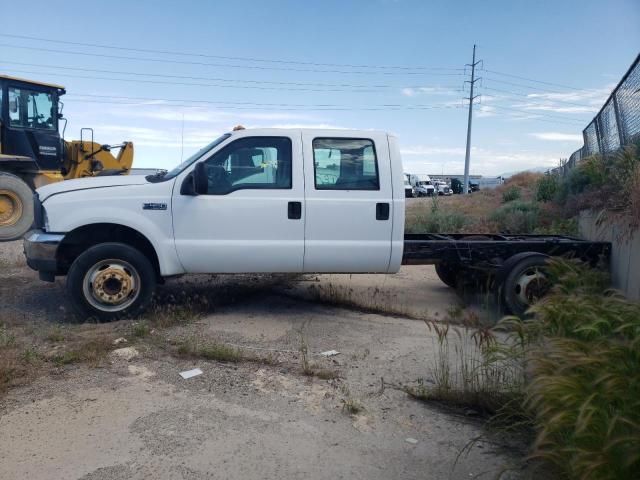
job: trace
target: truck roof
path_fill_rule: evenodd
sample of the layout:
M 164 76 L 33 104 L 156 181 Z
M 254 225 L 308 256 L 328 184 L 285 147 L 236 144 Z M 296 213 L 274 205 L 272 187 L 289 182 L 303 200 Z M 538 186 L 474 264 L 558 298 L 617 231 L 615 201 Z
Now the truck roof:
M 28 79 L 1 74 L 0 75 L 0 79 L 13 80 L 25 83 L 43 86 L 51 88 L 55 88 L 61 90 L 65 90 L 65 87 L 55 84 L 49 83 Z
M 239 130 L 234 129 L 231 133 L 233 135 L 244 135 L 248 134 L 253 135 L 261 135 L 270 136 L 287 133 L 287 134 L 298 133 L 311 133 L 320 136 L 325 136 L 329 137 L 333 136 L 367 138 L 373 135 L 385 135 L 394 136 L 384 131 L 376 130 L 337 129 L 323 128 L 244 128 Z

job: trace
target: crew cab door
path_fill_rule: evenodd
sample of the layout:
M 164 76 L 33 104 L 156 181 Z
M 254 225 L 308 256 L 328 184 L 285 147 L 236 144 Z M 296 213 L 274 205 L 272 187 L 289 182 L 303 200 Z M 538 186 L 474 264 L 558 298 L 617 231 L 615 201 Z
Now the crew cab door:
M 349 132 L 342 133 L 328 131 L 326 136 L 303 132 L 303 144 L 305 164 L 305 210 L 306 214 L 304 272 L 388 272 L 391 252 L 393 211 L 391 171 L 388 145 L 386 135 L 373 133 L 365 138 L 349 138 Z
M 191 180 L 189 174 L 193 167 L 179 177 L 173 192 L 173 218 L 175 245 L 180 260 L 187 273 L 301 272 L 303 267 L 304 241 L 304 185 L 300 137 L 283 135 L 275 137 L 244 136 L 234 140 L 205 160 L 209 183 L 208 193 L 203 195 L 185 194 L 185 187 Z

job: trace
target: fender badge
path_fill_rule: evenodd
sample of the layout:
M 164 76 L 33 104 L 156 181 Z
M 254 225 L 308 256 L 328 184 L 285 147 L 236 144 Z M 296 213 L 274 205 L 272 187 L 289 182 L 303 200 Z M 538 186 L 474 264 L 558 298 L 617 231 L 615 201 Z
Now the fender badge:
M 143 206 L 143 210 L 167 210 L 167 204 L 165 203 L 144 203 Z

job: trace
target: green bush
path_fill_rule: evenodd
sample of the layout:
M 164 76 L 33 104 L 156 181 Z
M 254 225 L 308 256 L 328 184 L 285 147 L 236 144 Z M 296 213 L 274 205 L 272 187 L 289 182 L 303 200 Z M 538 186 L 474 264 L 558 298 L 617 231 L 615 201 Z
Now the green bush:
M 550 202 L 555 198 L 558 188 L 559 181 L 558 176 L 554 175 L 545 175 L 538 180 L 536 187 L 536 200 L 542 202 Z
M 456 212 L 436 212 L 428 217 L 426 223 L 426 232 L 433 233 L 458 233 L 466 223 L 466 217 Z
M 415 214 L 407 218 L 405 229 L 406 233 L 459 233 L 468 222 L 467 217 L 460 213 L 442 210 L 437 197 L 434 197 L 429 211 L 421 210 Z
M 595 187 L 601 186 L 605 184 L 610 176 L 608 170 L 608 168 L 611 162 L 611 158 L 600 155 L 593 155 L 583 160 L 578 167 L 581 170 L 588 180 L 588 185 Z
M 519 200 L 521 197 L 521 191 L 518 187 L 514 186 L 512 186 L 502 193 L 502 201 L 503 203 L 507 203 L 515 200 Z
M 570 219 L 554 219 L 548 226 L 539 226 L 534 229 L 533 233 L 537 234 L 554 235 L 564 235 L 577 237 L 579 234 L 579 226 L 576 218 L 572 218 Z
M 518 234 L 523 234 L 532 233 L 538 227 L 539 215 L 539 205 L 535 202 L 528 202 L 520 200 L 514 200 L 500 207 L 490 215 L 490 220 L 497 224 L 499 230 L 507 233 Z

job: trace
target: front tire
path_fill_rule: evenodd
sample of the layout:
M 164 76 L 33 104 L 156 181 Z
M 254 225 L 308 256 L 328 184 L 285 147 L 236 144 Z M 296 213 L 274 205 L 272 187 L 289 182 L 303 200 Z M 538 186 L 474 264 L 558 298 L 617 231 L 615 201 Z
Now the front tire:
M 0 172 L 0 241 L 9 241 L 21 239 L 32 226 L 34 219 L 33 192 L 31 188 L 20 178 L 11 174 Z
M 103 322 L 135 317 L 143 313 L 151 301 L 156 285 L 156 274 L 153 266 L 147 257 L 135 248 L 121 243 L 102 243 L 89 248 L 75 259 L 68 273 L 66 287 L 74 309 L 82 319 L 94 318 Z

